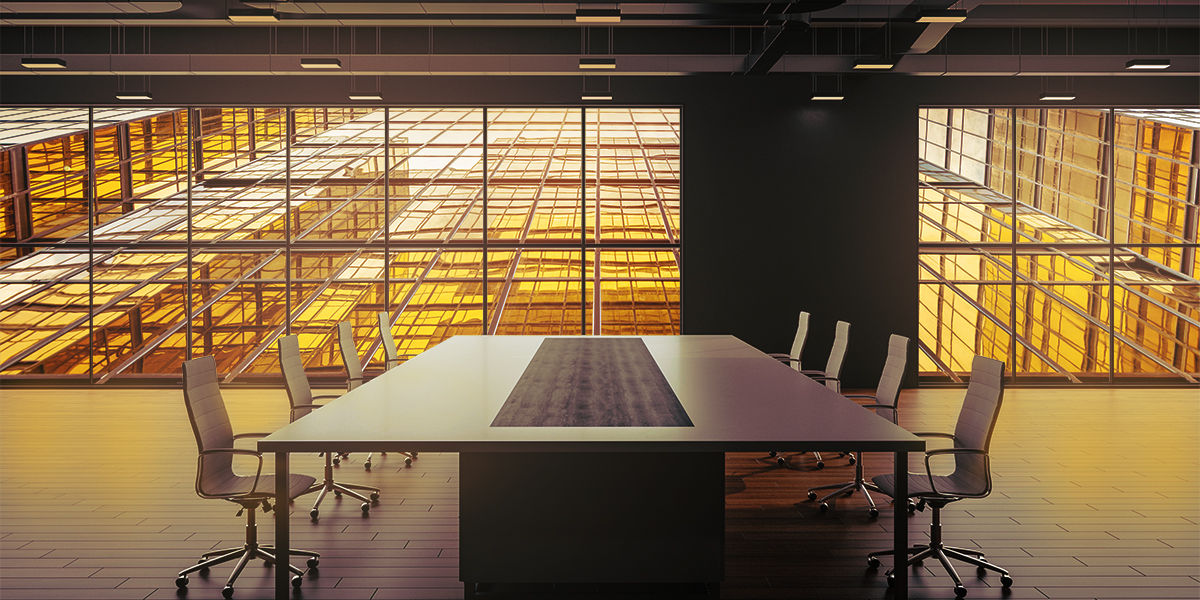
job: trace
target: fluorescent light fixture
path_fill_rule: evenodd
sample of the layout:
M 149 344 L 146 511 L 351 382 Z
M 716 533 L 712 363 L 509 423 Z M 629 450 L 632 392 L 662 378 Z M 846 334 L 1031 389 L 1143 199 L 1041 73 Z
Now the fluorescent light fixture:
M 59 58 L 34 58 L 22 58 L 20 63 L 22 67 L 29 69 L 66 69 L 66 60 Z
M 1056 92 L 1054 93 L 1043 93 L 1039 98 L 1040 101 L 1072 101 L 1076 99 L 1076 95 L 1069 93 Z
M 300 66 L 305 69 L 342 69 L 340 59 L 335 58 L 309 57 L 300 59 Z
M 602 70 L 607 69 L 611 70 L 616 68 L 616 58 L 602 58 L 582 57 L 579 61 L 579 68 L 585 70 Z
M 853 68 L 855 70 L 889 70 L 895 67 L 895 61 L 886 59 L 866 59 L 855 61 Z
M 278 18 L 274 9 L 270 8 L 258 8 L 249 7 L 245 8 L 230 8 L 227 13 L 227 18 L 230 22 L 237 23 L 274 23 L 278 22 Z
M 919 13 L 916 23 L 960 23 L 966 19 L 967 10 L 930 10 Z
M 353 101 L 382 101 L 381 95 L 377 94 L 350 94 L 349 99 Z
M 844 95 L 838 94 L 814 94 L 811 96 L 811 100 L 816 101 L 841 101 L 845 99 Z
M 574 20 L 578 23 L 617 23 L 621 21 L 621 13 L 619 8 L 577 8 Z
M 1169 68 L 1171 63 L 1169 59 L 1134 59 L 1128 61 L 1124 67 L 1128 70 L 1161 70 Z
M 128 101 L 147 101 L 152 100 L 152 95 L 147 92 L 119 92 L 115 95 L 117 100 Z
M 586 101 L 611 101 L 613 98 L 610 93 L 586 93 L 581 96 L 581 100 Z

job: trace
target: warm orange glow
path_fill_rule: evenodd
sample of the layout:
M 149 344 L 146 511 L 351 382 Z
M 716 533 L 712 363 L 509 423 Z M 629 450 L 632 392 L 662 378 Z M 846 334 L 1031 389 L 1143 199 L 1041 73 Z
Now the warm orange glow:
M 0 247 L 0 307 L 0 360 L 0 374 L 92 374 L 95 378 L 176 373 L 190 346 L 194 355 L 216 355 L 221 372 L 251 375 L 276 373 L 273 339 L 286 329 L 299 334 L 307 367 L 333 374 L 341 371 L 333 329 L 338 321 L 350 320 L 368 371 L 382 367 L 375 313 L 387 309 L 401 356 L 410 357 L 457 333 L 678 333 L 679 111 L 674 109 L 592 109 L 558 108 L 444 109 L 304 108 L 97 109 L 91 141 L 95 169 L 91 231 L 97 242 L 120 242 L 121 251 L 88 253 L 88 111 L 79 109 L 0 109 L 0 144 L 7 144 L 1 176 L 3 241 L 49 240 L 54 248 Z M 607 241 L 655 245 L 642 250 L 602 251 Z M 13 173 L 9 157 L 27 156 L 28 173 Z M 483 200 L 486 192 L 488 249 L 485 287 Z M 189 213 L 191 240 L 200 246 L 188 258 Z M 189 150 L 195 177 L 188 188 Z

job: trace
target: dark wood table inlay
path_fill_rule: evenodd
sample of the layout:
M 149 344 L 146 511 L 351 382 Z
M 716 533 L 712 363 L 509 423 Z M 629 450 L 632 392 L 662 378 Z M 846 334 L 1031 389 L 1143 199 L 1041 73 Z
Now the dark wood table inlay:
M 692 422 L 643 341 L 638 338 L 603 339 L 549 338 L 543 341 L 492 423 L 493 427 L 692 427 Z

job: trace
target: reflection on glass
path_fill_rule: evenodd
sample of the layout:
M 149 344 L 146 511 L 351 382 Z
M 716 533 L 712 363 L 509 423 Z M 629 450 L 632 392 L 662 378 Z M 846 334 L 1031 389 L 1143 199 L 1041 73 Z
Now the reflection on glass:
M 188 355 L 216 355 L 219 370 L 231 377 L 276 374 L 275 339 L 287 332 L 299 334 L 303 361 L 317 375 L 342 376 L 334 329 L 339 321 L 351 321 L 358 352 L 368 373 L 378 373 L 383 365 L 376 314 L 385 310 L 402 358 L 410 358 L 452 335 L 491 333 L 679 333 L 679 113 L 678 109 L 274 107 L 93 109 L 0 107 L 0 375 L 73 374 L 98 379 L 175 374 Z
M 1199 375 L 1197 341 L 1200 331 L 1200 284 L 1197 280 L 1197 175 L 1192 154 L 1200 131 L 1200 110 L 980 109 L 922 109 L 919 188 L 922 376 L 959 379 L 974 353 L 1005 359 L 1016 378 L 1103 382 L 1112 378 L 1154 377 L 1195 381 Z M 1013 336 L 1011 349 L 1000 353 L 983 330 L 985 321 Z M 957 321 L 952 345 L 938 323 L 945 318 Z M 1009 291 L 1001 297 L 988 291 L 1007 280 Z M 968 138 L 986 137 L 986 143 L 967 144 Z M 1015 256 L 1016 272 L 1008 269 Z

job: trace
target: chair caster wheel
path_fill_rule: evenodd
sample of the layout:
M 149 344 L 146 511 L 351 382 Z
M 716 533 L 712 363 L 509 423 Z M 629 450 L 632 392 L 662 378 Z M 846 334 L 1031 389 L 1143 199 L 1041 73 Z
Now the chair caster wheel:
M 364 502 L 360 507 L 362 512 L 364 516 L 368 516 L 370 509 L 370 504 Z
M 1002 574 L 1000 579 L 1002 586 L 1006 588 L 1010 587 L 1013 583 L 1013 578 L 1006 574 Z
M 227 599 L 233 598 L 234 591 L 233 587 L 227 584 L 222 590 L 222 596 Z
M 807 494 L 808 499 L 811 501 L 815 501 L 817 498 L 817 494 L 813 491 L 809 491 Z
M 878 517 L 879 513 L 878 509 L 876 508 L 870 508 L 869 510 L 868 508 L 868 513 L 869 517 L 874 518 Z
M 870 569 L 875 569 L 879 567 L 881 563 L 877 557 L 871 556 L 867 558 L 867 564 Z
M 306 561 L 306 565 L 311 569 L 316 569 L 319 565 L 319 559 L 315 557 L 311 557 Z
M 895 573 L 888 573 L 886 576 L 886 580 L 888 587 L 893 587 L 895 582 Z
M 371 470 L 372 463 L 369 461 L 365 462 L 364 463 L 364 470 L 369 471 Z
M 411 458 L 414 460 L 418 458 L 418 452 L 415 452 L 415 451 L 411 453 Z
M 770 451 L 769 451 L 768 455 L 773 458 L 777 456 L 777 451 L 772 450 Z
M 912 502 L 908 502 L 907 505 L 907 510 L 910 515 L 915 514 L 916 509 L 916 505 Z
M 176 586 L 180 589 L 186 589 L 189 581 L 188 577 L 185 575 L 176 578 L 175 582 Z
M 310 517 L 313 522 L 317 522 L 319 519 L 319 510 L 314 508 L 310 512 Z
M 964 598 L 967 594 L 967 589 L 961 584 L 957 584 L 954 589 L 955 596 L 958 598 Z
M 823 514 L 829 510 L 829 505 L 826 501 L 826 503 L 821 503 L 820 506 L 820 510 Z
M 334 466 L 340 466 L 341 458 L 336 456 L 332 458 L 332 462 Z
M 850 465 L 855 465 L 857 461 L 856 457 L 852 454 L 848 456 L 848 461 Z
M 778 465 L 781 466 L 786 466 L 787 462 L 785 458 L 781 456 L 777 456 L 776 459 Z
M 371 492 L 369 496 L 370 500 L 373 502 L 377 502 L 379 498 L 379 492 Z
M 335 488 L 334 493 L 335 497 L 339 498 L 342 496 L 342 492 L 340 490 L 336 489 Z
M 411 466 L 413 461 L 411 457 L 405 457 L 404 462 L 406 467 L 410 467 Z
M 826 466 L 825 465 L 823 461 L 819 461 L 815 464 L 818 470 L 822 469 Z
M 293 588 L 300 588 L 302 584 L 302 577 L 299 575 L 294 575 L 291 579 L 291 584 Z

